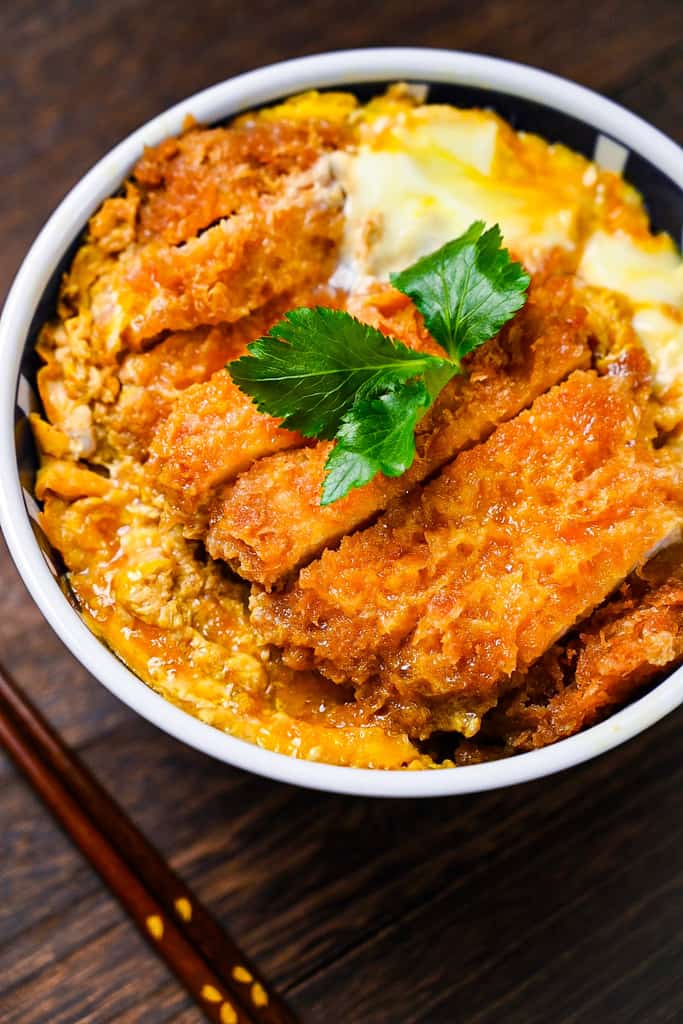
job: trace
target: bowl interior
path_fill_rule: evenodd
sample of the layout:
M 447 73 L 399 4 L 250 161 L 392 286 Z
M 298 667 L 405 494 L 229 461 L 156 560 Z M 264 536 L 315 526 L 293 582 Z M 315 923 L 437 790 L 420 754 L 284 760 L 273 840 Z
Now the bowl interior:
M 399 77 L 429 83 L 429 101 L 449 103 L 462 107 L 488 107 L 502 115 L 515 129 L 537 133 L 552 142 L 560 142 L 620 173 L 642 193 L 655 231 L 666 231 L 676 240 L 680 240 L 683 227 L 683 189 L 645 156 L 620 138 L 618 122 L 612 135 L 564 111 L 537 101 L 497 89 L 437 81 L 430 83 L 426 77 L 392 75 L 380 80 L 341 85 L 365 100 L 383 91 L 386 86 Z M 65 580 L 62 557 L 49 543 L 38 522 L 39 507 L 31 494 L 38 460 L 26 414 L 40 408 L 34 381 L 39 364 L 34 350 L 37 334 L 42 324 L 53 312 L 60 280 L 81 241 L 86 217 L 74 233 L 69 246 L 53 270 L 37 301 L 31 323 L 22 341 L 22 351 L 14 411 L 14 451 L 26 509 L 34 534 L 52 575 L 76 610 L 77 604 Z M 486 771 L 494 765 L 473 766 L 440 773 L 382 773 L 309 764 L 310 773 L 291 780 L 301 784 L 350 792 L 387 792 L 384 786 L 361 787 L 341 781 L 342 775 L 425 775 L 458 775 L 462 784 L 436 787 L 441 792 L 469 791 L 518 781 L 518 777 L 533 777 L 564 766 L 595 754 L 620 740 L 606 743 L 583 744 L 583 754 L 562 759 L 548 757 L 549 749 L 515 757 L 513 762 L 536 757 L 537 767 L 526 773 L 507 772 L 508 778 L 490 776 L 491 782 L 486 782 Z M 419 795 L 420 789 L 413 784 L 395 787 L 395 795 Z M 276 777 L 286 777 L 288 772 L 250 764 L 245 766 Z M 254 109 L 254 102 L 231 108 L 227 120 L 246 109 Z M 244 764 L 245 760 L 223 750 L 216 754 L 226 760 Z M 256 751 L 261 757 L 289 761 L 281 756 Z M 299 86 L 281 92 L 279 98 L 301 90 Z M 208 745 L 182 735 L 187 740 L 206 749 Z M 466 784 L 462 774 L 472 774 L 472 785 Z M 330 771 L 334 773 L 334 781 L 322 779 Z M 681 693 L 671 706 L 683 701 L 683 689 Z M 246 746 L 242 742 L 229 738 L 233 745 Z M 176 736 L 184 730 L 168 727 Z M 559 746 L 570 744 L 578 737 L 563 741 Z M 594 733 L 604 726 L 597 726 L 586 733 Z M 617 725 L 622 711 L 613 718 Z M 184 108 L 192 111 L 192 100 Z M 204 731 L 211 728 L 196 722 Z M 630 734 L 640 730 L 636 727 L 628 730 Z M 480 782 L 473 781 L 477 771 Z

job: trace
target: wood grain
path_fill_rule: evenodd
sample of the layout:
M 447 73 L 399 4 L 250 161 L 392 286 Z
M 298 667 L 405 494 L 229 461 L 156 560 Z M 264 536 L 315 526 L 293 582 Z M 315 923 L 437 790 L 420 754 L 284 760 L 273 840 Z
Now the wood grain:
M 4 665 L 0 664 L 0 743 L 22 775 L 128 915 L 129 920 L 180 983 L 206 1019 L 223 1024 L 227 1015 L 233 1024 L 298 1024 L 276 991 L 177 873 L 84 764 L 30 701 Z M 178 913 L 182 903 L 186 911 Z
M 547 1024 L 655 1022 L 683 1020 L 683 757 L 683 712 L 676 713 L 635 741 L 590 765 L 525 787 L 463 799 L 389 803 L 309 793 L 239 773 L 191 751 L 138 719 L 94 681 L 61 646 L 28 598 L 3 548 L 0 554 L 0 650 L 24 686 L 135 819 L 276 983 L 284 987 L 303 1021 L 360 1024 Z M 475 50 L 543 66 L 614 96 L 683 142 L 683 4 L 678 0 L 600 0 L 588 10 L 579 0 L 484 0 L 476 5 L 440 0 L 303 4 L 139 1 L 15 0 L 0 12 L 0 163 L 5 189 L 1 209 L 0 294 L 4 294 L 22 256 L 51 209 L 96 159 L 130 130 L 177 99 L 238 71 L 300 54 L 359 45 L 437 45 Z M 0 760 L 0 1020 L 4 1024 L 199 1024 L 196 1012 L 9 766 Z

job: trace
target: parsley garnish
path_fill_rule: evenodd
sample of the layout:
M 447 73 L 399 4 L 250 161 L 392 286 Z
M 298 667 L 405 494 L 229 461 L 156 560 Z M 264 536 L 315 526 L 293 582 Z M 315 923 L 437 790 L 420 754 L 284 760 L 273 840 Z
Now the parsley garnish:
M 391 477 L 400 476 L 412 463 L 415 451 L 414 432 L 417 421 L 430 406 L 432 398 L 424 383 L 418 379 L 402 385 L 390 385 L 384 392 L 373 397 L 356 401 L 344 417 L 336 436 L 336 443 L 326 462 L 327 475 L 324 483 L 321 504 L 329 504 L 344 496 L 350 489 L 364 485 L 379 472 Z
M 395 385 L 423 375 L 429 370 L 435 375 L 450 367 L 448 361 L 413 350 L 344 312 L 323 307 L 309 308 L 303 307 L 288 312 L 266 335 L 247 346 L 249 354 L 229 364 L 228 369 L 235 383 L 252 398 L 260 411 L 282 418 L 282 425 L 310 437 L 334 439 L 344 417 L 356 402 L 380 393 L 388 383 Z
M 248 354 L 227 365 L 230 375 L 243 392 L 251 396 L 259 410 L 282 419 L 282 425 L 306 436 L 337 440 L 327 460 L 321 504 L 329 504 L 372 479 L 377 472 L 396 477 L 409 469 L 415 456 L 414 429 L 446 383 L 462 370 L 461 359 L 496 334 L 524 303 L 530 278 L 501 245 L 501 234 L 497 225 L 485 232 L 483 222 L 475 222 L 463 235 L 390 278 L 393 285 L 410 297 L 423 315 L 427 328 L 448 354 L 448 360 L 417 352 L 344 312 L 321 307 L 293 309 L 263 337 L 248 345 Z
M 464 356 L 494 336 L 509 319 L 524 305 L 530 280 L 521 264 L 511 261 L 508 251 L 502 247 L 502 238 L 498 224 L 484 232 L 484 222 L 478 221 L 472 224 L 464 234 L 400 272 L 389 276 L 394 287 L 409 296 L 423 315 L 427 329 L 458 365 Z

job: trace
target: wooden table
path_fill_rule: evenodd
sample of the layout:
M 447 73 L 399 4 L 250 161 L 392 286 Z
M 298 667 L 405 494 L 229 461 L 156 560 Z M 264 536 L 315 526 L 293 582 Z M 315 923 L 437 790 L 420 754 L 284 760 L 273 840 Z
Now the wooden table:
M 516 1024 L 683 1021 L 683 710 L 602 760 L 545 781 L 468 799 L 386 802 L 314 794 L 269 782 L 220 765 L 174 741 L 132 714 L 86 674 L 45 625 L 4 552 L 0 569 L 0 653 L 40 705 L 145 830 L 285 992 L 306 1024 Z M 540 65 L 613 96 L 683 142 L 683 0 L 554 0 L 485 0 L 464 5 L 442 0 L 285 4 L 262 0 L 243 2 L 9 0 L 0 16 L 3 202 L 0 211 L 0 291 L 4 292 L 32 237 L 63 194 L 101 154 L 138 124 L 193 91 L 256 65 L 318 50 L 376 44 L 434 45 L 479 51 Z M 0 761 L 0 1021 L 4 1024 L 150 1024 L 199 1022 L 198 1014 L 7 763 Z

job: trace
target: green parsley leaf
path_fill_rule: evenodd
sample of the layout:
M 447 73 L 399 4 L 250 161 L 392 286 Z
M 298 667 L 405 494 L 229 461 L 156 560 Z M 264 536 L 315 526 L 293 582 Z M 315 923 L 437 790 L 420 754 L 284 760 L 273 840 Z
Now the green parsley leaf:
M 413 350 L 342 311 L 320 307 L 304 308 L 292 310 L 263 337 L 248 345 L 248 354 L 230 363 L 227 367 L 236 385 L 251 397 L 260 411 L 282 418 L 284 426 L 310 437 L 333 439 L 340 428 L 343 418 L 355 403 L 430 371 L 431 378 L 439 379 L 450 370 L 448 361 Z
M 414 433 L 416 424 L 433 400 L 423 382 L 418 380 L 394 385 L 375 397 L 357 400 L 343 418 L 335 444 L 326 461 L 326 475 L 320 504 L 326 505 L 338 500 L 351 490 L 367 483 L 379 472 L 391 477 L 399 476 L 409 468 L 413 461 L 415 453 Z
M 321 504 L 330 504 L 380 473 L 395 477 L 408 470 L 415 456 L 414 427 L 449 380 L 462 371 L 462 358 L 496 334 L 524 303 L 530 279 L 521 265 L 512 261 L 502 242 L 498 224 L 487 231 L 479 220 L 459 238 L 391 277 L 393 285 L 411 298 L 424 317 L 427 328 L 448 354 L 447 360 L 415 351 L 341 311 L 321 307 L 293 309 L 263 337 L 248 345 L 248 354 L 227 365 L 236 386 L 251 397 L 260 411 L 282 419 L 282 425 L 306 436 L 337 440 L 327 460 Z
M 520 263 L 512 262 L 508 251 L 501 246 L 502 238 L 498 224 L 484 232 L 484 222 L 477 221 L 461 236 L 421 259 L 407 269 L 391 275 L 392 284 L 411 298 L 424 317 L 427 328 L 458 365 L 464 356 L 494 336 L 507 321 L 524 305 L 530 280 Z

